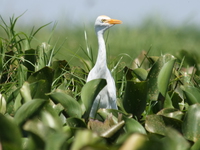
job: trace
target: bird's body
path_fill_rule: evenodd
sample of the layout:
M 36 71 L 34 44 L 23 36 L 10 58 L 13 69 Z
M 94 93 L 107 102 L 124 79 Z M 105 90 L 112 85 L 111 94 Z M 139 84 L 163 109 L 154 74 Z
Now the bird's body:
M 112 19 L 106 16 L 100 16 L 96 19 L 95 26 L 95 30 L 97 35 L 98 43 L 99 46 L 97 59 L 95 65 L 89 73 L 88 75 L 87 82 L 88 82 L 95 79 L 106 79 L 107 83 L 107 84 L 99 93 L 95 99 L 90 113 L 90 117 L 93 118 L 95 117 L 96 111 L 100 108 L 115 109 L 119 109 L 117 108 L 116 99 L 116 91 L 115 82 L 107 66 L 106 55 L 106 49 L 105 42 L 103 36 L 104 32 L 109 28 L 115 24 L 119 24 L 122 22 L 119 20 Z

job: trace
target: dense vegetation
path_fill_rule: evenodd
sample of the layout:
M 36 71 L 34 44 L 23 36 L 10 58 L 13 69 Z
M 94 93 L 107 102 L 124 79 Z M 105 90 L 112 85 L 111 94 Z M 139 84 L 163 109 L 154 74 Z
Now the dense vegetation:
M 86 78 L 89 71 L 95 63 L 96 50 L 97 46 L 93 30 L 81 29 L 69 29 L 52 27 L 51 31 L 47 24 L 37 29 L 33 28 L 27 31 L 16 30 L 16 24 L 19 18 L 11 17 L 8 24 L 2 17 L 0 27 L 1 27 L 0 49 L 1 53 L 0 62 L 0 146 L 6 150 L 68 150 L 66 149 L 77 150 L 81 149 L 108 150 L 126 150 L 130 149 L 135 150 L 196 150 L 200 149 L 200 130 L 199 126 L 200 122 L 200 82 L 198 53 L 200 32 L 196 27 L 170 27 L 166 25 L 162 26 L 148 21 L 139 27 L 132 28 L 128 27 L 111 31 L 105 36 L 107 40 L 109 68 L 110 68 L 116 83 L 119 110 L 103 109 L 98 110 L 95 120 L 88 117 L 94 98 L 102 88 L 106 85 L 106 81 L 102 79 L 95 80 L 85 83 Z

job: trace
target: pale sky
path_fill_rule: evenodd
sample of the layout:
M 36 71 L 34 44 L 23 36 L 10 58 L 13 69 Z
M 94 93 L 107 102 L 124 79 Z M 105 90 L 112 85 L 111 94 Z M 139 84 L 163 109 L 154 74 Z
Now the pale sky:
M 49 23 L 47 22 L 56 21 L 61 22 L 66 19 L 70 24 L 76 24 L 78 23 L 83 24 L 94 21 L 98 15 L 107 15 L 113 18 L 122 20 L 124 24 L 134 25 L 139 23 L 147 17 L 153 15 L 159 17 L 164 20 L 168 21 L 173 24 L 195 24 L 200 25 L 200 0 L 164 0 L 166 1 L 158 0 L 121 0 L 33 0 L 0 0 L 0 15 L 5 19 L 7 19 L 13 15 L 17 16 L 21 14 L 27 10 L 27 12 L 20 18 L 23 23 L 27 23 L 34 24 L 34 22 Z

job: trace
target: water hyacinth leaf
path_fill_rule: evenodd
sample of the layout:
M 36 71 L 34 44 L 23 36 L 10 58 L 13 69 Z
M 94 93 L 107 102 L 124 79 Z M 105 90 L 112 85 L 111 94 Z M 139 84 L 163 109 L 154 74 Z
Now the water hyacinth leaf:
M 19 125 L 22 125 L 27 119 L 31 117 L 35 114 L 39 112 L 39 111 L 45 103 L 46 102 L 47 102 L 46 100 L 42 99 L 36 99 L 29 101 L 22 105 L 17 111 L 14 117 L 15 122 Z
M 189 106 L 188 111 L 187 111 L 182 124 L 182 131 L 185 138 L 194 142 L 195 142 L 200 139 L 200 130 L 199 126 L 200 122 L 200 104 L 196 104 Z
M 172 60 L 169 61 L 164 64 L 159 73 L 157 82 L 160 93 L 165 97 L 166 97 L 167 89 L 168 91 L 168 86 L 170 79 L 172 75 L 172 71 L 174 66 L 174 64 L 176 60 L 176 59 L 172 57 Z
M 60 130 L 62 127 L 62 122 L 59 117 L 54 111 L 50 110 L 50 106 L 49 108 L 45 107 L 47 110 L 45 110 L 41 111 L 40 117 L 41 115 L 41 120 L 44 124 L 45 125 L 53 129 Z
M 125 120 L 125 123 L 124 128 L 127 133 L 136 133 L 147 134 L 145 129 L 144 128 L 139 122 L 132 118 L 125 118 L 124 122 Z
M 23 128 L 24 130 L 29 132 L 30 133 L 35 134 L 33 135 L 37 135 L 37 137 L 38 137 L 43 141 L 45 141 L 45 139 L 50 129 L 49 127 L 48 129 L 48 127 L 44 125 L 44 123 L 37 119 L 32 119 L 28 121 L 24 124 Z
M 134 150 L 138 150 L 143 147 L 143 144 L 144 146 L 147 140 L 147 137 L 144 135 L 136 133 L 137 134 L 133 134 L 128 137 L 128 138 L 120 148 L 119 150 L 131 150 L 129 149 Z
M 108 138 L 110 138 L 124 126 L 125 122 L 123 121 L 120 122 L 114 125 L 110 128 L 101 134 L 101 137 Z
M 33 100 L 32 99 L 30 87 L 28 82 L 24 82 L 24 83 L 21 88 L 20 91 L 20 93 L 25 103 L 26 102 Z
M 77 150 L 81 149 L 86 146 L 89 145 L 95 144 L 97 145 L 105 142 L 103 140 L 102 138 L 98 136 L 90 130 L 79 130 L 81 131 L 77 131 L 75 137 L 76 138 L 72 141 L 74 141 L 72 145 L 71 150 Z
M 89 114 L 93 104 L 94 99 L 95 99 L 98 94 L 106 85 L 107 84 L 105 79 L 96 79 L 91 81 L 90 81 L 85 84 L 82 89 L 81 94 L 81 98 L 86 109 L 85 118 L 88 118 Z
M 167 127 L 172 127 L 178 130 L 182 129 L 181 128 L 181 124 L 182 122 L 178 120 L 159 115 L 148 115 L 146 118 L 145 123 L 145 127 L 148 132 L 162 135 L 165 135 L 165 131 Z M 159 123 L 159 127 L 158 125 Z
M 49 93 L 51 89 L 51 86 L 53 78 L 53 69 L 48 67 L 45 67 L 40 70 L 34 73 L 30 76 L 29 75 L 28 81 L 30 84 L 35 82 L 42 81 L 44 82 L 42 83 L 39 82 L 39 86 L 38 84 L 35 94 L 33 98 L 39 98 L 48 99 L 48 96 L 45 95 L 45 93 Z
M 200 89 L 192 86 L 181 86 L 181 90 L 182 89 L 184 94 L 186 98 L 187 103 L 190 105 L 197 103 L 200 103 L 200 98 L 199 100 L 200 94 Z
M 68 95 L 65 91 L 57 89 L 56 90 L 48 94 L 48 95 L 56 104 L 59 103 L 65 108 L 64 111 L 68 116 L 72 117 L 76 117 L 81 118 L 81 117 L 83 113 L 81 109 L 81 107 L 77 101 L 72 97 Z
M 74 128 L 87 128 L 87 127 L 85 123 L 82 119 L 74 117 L 71 117 L 66 119 L 66 124 L 71 127 Z
M 112 118 L 115 123 L 117 123 L 119 120 L 120 115 L 122 115 L 122 118 L 127 117 L 132 117 L 132 115 L 130 114 L 128 114 L 119 110 L 113 109 L 108 109 L 103 108 L 99 109 L 97 113 L 101 116 L 102 119 L 103 117 L 104 121 L 108 116 L 112 115 Z
M 60 76 L 65 72 L 63 70 L 69 71 L 70 69 L 70 67 L 67 61 L 65 60 L 59 60 L 57 61 L 53 61 L 52 67 L 54 70 L 54 80 L 56 80 L 60 78 Z
M 152 100 L 157 100 L 160 92 L 165 93 L 165 89 L 168 87 L 168 84 L 162 84 L 162 78 L 168 79 L 171 73 L 171 68 L 173 64 L 175 61 L 175 57 L 173 55 L 167 54 L 166 55 L 160 56 L 158 60 L 155 62 L 150 71 L 147 77 L 149 85 L 148 91 L 149 99 Z M 159 82 L 158 81 L 158 77 L 161 70 L 162 70 L 159 78 Z M 169 75 L 165 76 L 165 71 L 167 71 L 166 75 L 167 74 Z M 164 68 L 162 71 L 163 66 L 165 67 Z M 170 62 L 169 65 L 167 62 Z M 165 63 L 167 63 L 166 67 L 165 64 Z M 158 83 L 159 83 L 159 87 L 158 88 Z M 160 87 L 161 89 L 161 90 L 159 89 Z M 169 79 L 167 82 L 168 83 Z M 165 96 L 164 94 L 163 96 Z
M 157 113 L 157 115 L 161 115 L 167 117 L 176 119 L 181 121 L 184 114 L 182 111 L 172 108 L 165 108 L 163 109 Z
M 45 150 L 64 150 L 68 149 L 67 147 L 67 143 L 66 143 L 68 138 L 67 135 L 61 132 L 54 132 L 49 135 L 48 136 L 46 142 Z
M 145 69 L 141 68 L 136 68 L 138 69 L 134 69 L 133 72 L 140 81 L 145 81 L 147 77 L 148 73 Z
M 190 147 L 190 143 L 176 130 L 172 128 L 166 128 L 165 132 L 166 132 L 165 136 L 167 136 L 162 139 L 163 144 L 166 146 L 166 149 L 173 150 L 188 150 Z
M 1 93 L 0 96 L 0 113 L 4 114 L 6 111 L 6 101 L 3 95 Z
M 27 148 L 30 147 L 32 147 L 32 149 L 44 149 L 45 145 L 45 143 L 47 136 L 50 132 L 51 131 L 49 127 L 45 126 L 39 119 L 33 119 L 28 121 L 24 124 L 23 128 L 27 133 L 28 131 L 29 136 L 29 140 L 27 144 L 25 145 L 28 145 Z
M 11 120 L 10 120 L 4 116 L 4 115 L 0 113 L 0 123 L 1 121 L 0 126 L 1 131 L 0 134 L 0 138 L 1 144 L 0 144 L 3 150 L 22 150 L 21 134 L 19 129 L 15 123 Z
M 124 95 L 123 104 L 124 108 L 126 111 L 126 112 L 130 113 L 139 118 L 145 109 L 146 105 L 147 95 L 148 90 L 147 89 L 147 81 L 137 82 L 131 81 L 127 81 L 127 82 Z
M 24 60 L 24 65 L 28 70 L 28 76 L 30 76 L 32 72 L 36 71 L 35 70 L 35 66 L 34 66 L 36 63 L 36 50 L 34 49 L 28 49 L 30 50 L 26 50 L 25 53 L 24 57 L 25 61 Z
M 191 146 L 190 150 L 199 150 L 200 148 L 200 139 L 198 140 Z
M 119 124 L 117 123 L 121 121 L 122 120 L 116 121 L 116 116 L 115 118 L 112 114 L 108 114 L 104 120 L 104 122 L 97 120 L 90 119 L 88 123 L 88 128 L 97 133 L 100 135 L 107 131 L 113 126 L 117 124 Z

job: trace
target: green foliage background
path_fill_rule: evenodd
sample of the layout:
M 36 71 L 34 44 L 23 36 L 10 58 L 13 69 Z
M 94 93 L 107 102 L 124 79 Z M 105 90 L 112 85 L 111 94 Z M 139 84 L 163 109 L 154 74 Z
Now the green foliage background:
M 86 78 L 89 71 L 94 65 L 98 47 L 92 24 L 84 28 L 80 26 L 70 27 L 53 24 L 48 24 L 34 28 L 32 27 L 20 25 L 19 17 L 15 18 L 13 15 L 7 23 L 1 16 L 0 45 L 1 56 L 0 59 L 0 148 L 7 150 L 32 150 L 39 149 L 51 150 L 49 149 L 61 150 L 70 149 L 75 150 L 84 149 L 143 150 L 153 150 L 157 149 L 167 150 L 171 149 L 176 150 L 198 150 L 200 146 L 199 142 L 200 138 L 200 128 L 199 130 L 200 119 L 199 115 L 200 111 L 200 90 L 199 85 L 200 81 L 199 72 L 199 40 L 200 32 L 198 28 L 194 26 L 181 26 L 175 27 L 148 19 L 140 25 L 133 27 L 122 25 L 114 27 L 107 32 L 105 36 L 108 54 L 108 65 L 116 82 L 118 103 L 119 110 L 103 109 L 99 109 L 95 120 L 88 118 L 88 114 L 90 111 L 94 98 L 103 87 L 108 83 L 103 79 L 98 79 L 85 83 Z

